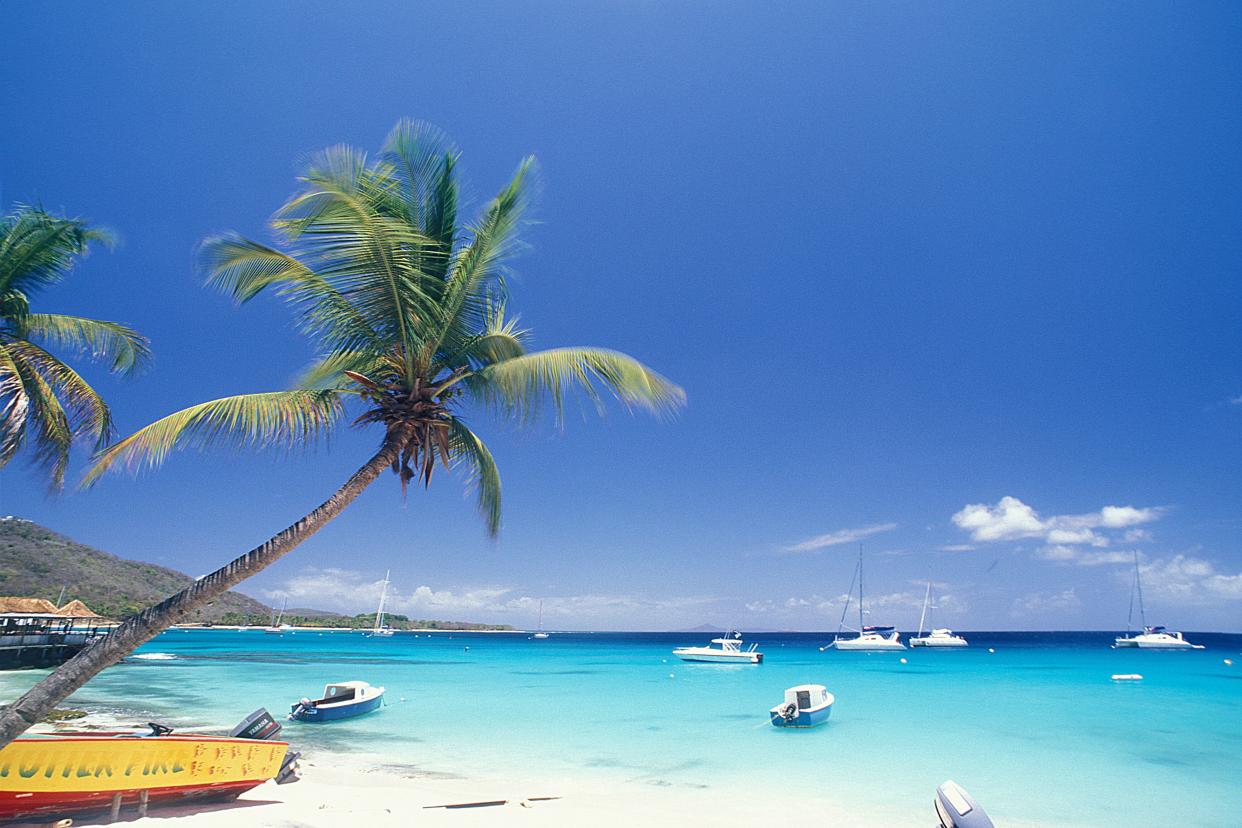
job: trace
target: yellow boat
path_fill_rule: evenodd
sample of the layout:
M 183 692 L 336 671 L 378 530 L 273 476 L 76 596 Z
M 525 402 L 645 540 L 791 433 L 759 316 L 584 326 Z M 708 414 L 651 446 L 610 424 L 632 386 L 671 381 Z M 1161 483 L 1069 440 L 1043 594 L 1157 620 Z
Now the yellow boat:
M 108 809 L 119 795 L 121 805 L 137 802 L 180 802 L 192 799 L 231 799 L 279 774 L 289 746 L 286 742 L 210 736 L 142 735 L 130 733 L 71 733 L 44 736 L 26 735 L 0 749 L 0 820 Z

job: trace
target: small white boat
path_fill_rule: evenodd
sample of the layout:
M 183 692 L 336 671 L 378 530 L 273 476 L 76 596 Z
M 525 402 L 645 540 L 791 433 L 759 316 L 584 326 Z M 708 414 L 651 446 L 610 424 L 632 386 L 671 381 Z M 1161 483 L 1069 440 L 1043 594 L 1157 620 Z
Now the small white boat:
M 1134 578 L 1132 584 L 1130 607 L 1127 620 L 1127 634 L 1116 638 L 1113 647 L 1168 650 L 1182 650 L 1205 649 L 1204 645 L 1197 645 L 1185 640 L 1181 632 L 1167 630 L 1165 626 L 1147 626 L 1146 619 L 1137 549 L 1134 554 Z M 1133 611 L 1136 595 L 1137 597 L 1143 631 L 1137 634 L 1132 632 Z
M 821 651 L 831 648 L 844 651 L 889 651 L 906 650 L 905 645 L 900 642 L 900 635 L 895 627 L 889 626 L 864 625 L 864 617 L 866 613 L 863 602 L 863 564 L 862 551 L 860 546 L 858 561 L 843 610 L 837 633 L 833 641 L 821 648 Z M 844 624 L 853 594 L 853 588 L 855 580 L 858 585 L 859 626 L 855 637 L 844 637 L 841 630 L 853 630 Z
M 384 624 L 384 610 L 387 590 L 389 583 L 390 569 L 386 573 L 379 602 L 377 609 L 375 623 L 373 628 L 367 635 L 371 637 L 388 637 L 393 635 L 394 631 Z
M 264 633 L 269 634 L 283 635 L 286 632 L 292 631 L 293 627 L 287 624 L 282 624 L 283 615 L 287 605 L 287 596 L 282 603 L 279 614 L 274 613 L 270 625 L 264 628 Z
M 968 643 L 962 636 L 954 634 L 949 628 L 933 628 L 929 635 L 924 636 L 924 623 L 930 621 L 930 610 L 936 609 L 932 594 L 932 581 L 929 579 L 922 612 L 920 619 L 918 635 L 909 639 L 910 647 L 956 648 L 967 647 Z
M 326 685 L 322 698 L 315 700 L 304 698 L 291 705 L 290 720 L 314 723 L 334 721 L 355 717 L 378 709 L 382 705 L 385 687 L 372 687 L 369 683 L 362 681 L 347 681 Z
M 540 598 L 539 607 L 539 615 L 537 631 L 533 634 L 532 638 L 541 640 L 549 638 L 549 634 L 543 631 L 542 626 L 543 600 Z
M 762 662 L 763 654 L 757 651 L 757 644 L 752 644 L 746 649 L 742 649 L 743 640 L 739 632 L 732 631 L 724 637 L 712 639 L 711 643 L 721 645 L 717 647 L 686 647 L 674 649 L 672 653 L 685 661 L 719 663 L 746 663 L 757 664 Z
M 824 685 L 812 684 L 805 684 L 789 688 L 785 691 L 783 703 L 770 709 L 770 719 L 773 726 L 782 727 L 809 728 L 825 723 L 829 719 L 835 698 Z

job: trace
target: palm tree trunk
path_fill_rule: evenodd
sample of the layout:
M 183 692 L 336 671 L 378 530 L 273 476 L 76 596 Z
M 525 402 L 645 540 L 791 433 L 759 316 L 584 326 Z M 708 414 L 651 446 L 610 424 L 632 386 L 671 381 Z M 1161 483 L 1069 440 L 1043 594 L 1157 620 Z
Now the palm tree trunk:
M 379 452 L 363 466 L 330 498 L 303 518 L 259 546 L 212 573 L 199 579 L 182 591 L 128 619 L 108 635 L 91 644 L 36 685 L 0 715 L 0 749 L 48 714 L 57 705 L 105 668 L 117 662 L 141 645 L 184 618 L 188 613 L 218 597 L 232 587 L 264 569 L 297 547 L 337 516 L 371 483 L 386 469 L 393 465 L 409 438 L 408 432 L 395 430 L 388 434 Z

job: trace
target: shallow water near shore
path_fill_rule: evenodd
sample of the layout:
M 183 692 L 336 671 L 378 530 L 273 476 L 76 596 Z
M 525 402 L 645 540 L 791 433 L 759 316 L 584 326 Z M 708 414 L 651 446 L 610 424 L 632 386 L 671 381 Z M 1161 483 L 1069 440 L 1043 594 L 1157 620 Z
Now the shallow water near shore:
M 360 719 L 328 725 L 286 724 L 285 737 L 320 758 L 335 751 L 433 776 L 587 777 L 663 787 L 719 790 L 734 796 L 832 799 L 851 809 L 909 815 L 912 824 L 928 823 L 934 788 L 949 777 L 966 786 L 995 819 L 1055 824 L 1216 826 L 1236 823 L 1242 804 L 1242 635 L 1187 635 L 1209 648 L 1195 653 L 1113 650 L 1107 633 L 972 633 L 970 650 L 872 654 L 819 652 L 825 634 L 747 634 L 767 654 L 762 666 L 687 664 L 670 655 L 674 646 L 706 643 L 709 633 L 556 633 L 546 640 L 499 634 L 402 634 L 373 640 L 356 633 L 297 632 L 277 637 L 256 631 L 168 631 L 76 694 L 73 704 L 182 726 L 231 725 L 260 705 L 281 719 L 298 697 L 316 696 L 327 682 L 358 679 L 387 687 L 388 707 Z M 829 724 L 806 732 L 771 728 L 766 710 L 780 701 L 785 687 L 806 682 L 824 683 L 837 698 Z M 0 673 L 0 695 L 11 699 L 44 672 Z M 1116 673 L 1142 673 L 1142 682 L 1111 682 Z

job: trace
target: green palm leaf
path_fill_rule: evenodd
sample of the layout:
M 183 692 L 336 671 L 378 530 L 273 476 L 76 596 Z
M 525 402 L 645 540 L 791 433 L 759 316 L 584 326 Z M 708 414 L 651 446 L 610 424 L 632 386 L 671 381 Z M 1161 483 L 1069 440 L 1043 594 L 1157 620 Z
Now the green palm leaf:
M 30 295 L 33 291 L 59 281 L 68 273 L 76 259 L 86 254 L 92 241 L 111 245 L 112 237 L 108 231 L 91 227 L 83 220 L 58 217 L 34 206 L 19 205 L 0 222 L 0 295 L 15 291 Z
M 16 366 L 30 404 L 30 416 L 28 421 L 33 427 L 33 434 L 28 426 L 25 432 L 25 437 L 33 437 L 35 462 L 48 470 L 51 490 L 55 491 L 62 487 L 73 437 L 68 415 L 58 399 L 54 390 L 35 367 L 25 358 L 16 346 L 24 343 L 9 342 L 6 347 L 13 362 Z
M 28 369 L 41 377 L 57 400 L 67 419 L 67 424 L 74 438 L 89 437 L 94 441 L 96 450 L 103 447 L 113 434 L 111 412 L 101 396 L 72 368 L 46 351 L 32 343 L 18 340 L 8 343 L 8 349 L 13 358 Z
M 563 348 L 535 352 L 486 366 L 465 381 L 466 386 L 480 399 L 500 406 L 526 418 L 536 415 L 544 398 L 551 398 L 560 418 L 567 389 L 577 388 L 602 409 L 602 401 L 597 384 L 631 408 L 643 408 L 658 414 L 668 414 L 685 405 L 685 393 L 681 388 L 627 355 L 610 350 L 589 348 Z
M 324 436 L 338 422 L 342 412 L 339 395 L 335 390 L 297 390 L 249 394 L 219 399 L 187 408 L 156 421 L 113 445 L 97 456 L 84 481 L 87 486 L 116 464 L 132 469 L 159 466 L 174 449 L 190 446 L 204 449 L 223 444 L 236 447 L 282 446 L 291 449 L 301 448 Z
M 23 322 L 24 333 L 28 336 L 40 338 L 51 344 L 78 349 L 95 360 L 110 360 L 112 372 L 128 375 L 146 366 L 149 362 L 151 354 L 148 339 L 127 326 L 111 322 L 66 315 L 41 313 L 28 315 Z
M 459 418 L 452 418 L 450 448 L 456 461 L 464 463 L 469 470 L 469 481 L 477 490 L 478 508 L 486 523 L 489 534 L 495 536 L 499 531 L 501 520 L 501 484 L 499 472 L 492 455 L 484 443 Z
M 0 469 L 9 462 L 20 447 L 30 407 L 30 400 L 17 365 L 4 343 L 0 341 Z

